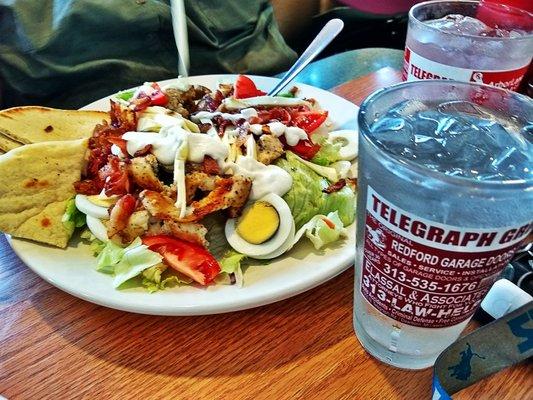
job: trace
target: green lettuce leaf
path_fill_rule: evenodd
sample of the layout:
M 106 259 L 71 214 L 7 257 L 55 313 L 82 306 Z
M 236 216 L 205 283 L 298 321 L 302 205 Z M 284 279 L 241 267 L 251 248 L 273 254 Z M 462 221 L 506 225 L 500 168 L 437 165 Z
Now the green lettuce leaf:
M 81 232 L 80 237 L 83 240 L 89 244 L 94 256 L 97 257 L 102 251 L 105 247 L 106 243 L 103 242 L 96 238 L 88 228 L 86 228 Z
M 241 262 L 248 257 L 243 254 L 237 252 L 232 249 L 225 254 L 219 262 L 221 268 L 221 272 L 230 273 L 234 273 L 237 269 L 241 267 Z
M 114 270 L 115 276 L 113 284 L 115 288 L 118 288 L 121 284 L 138 275 L 146 269 L 154 265 L 161 263 L 162 259 L 161 255 L 148 249 L 148 246 L 142 244 L 141 238 L 136 238 L 129 246 L 123 249 L 124 253 L 117 265 L 116 263 Z
M 291 152 L 287 157 L 291 158 L 295 162 L 299 162 L 303 164 L 319 175 L 326 178 L 332 182 L 336 182 L 339 178 L 338 174 L 336 169 L 331 167 L 319 165 L 312 162 L 306 160 Z
M 281 97 L 290 98 L 294 98 L 296 97 L 295 94 L 294 94 L 290 92 L 287 92 L 279 94 L 276 96 Z
M 295 236 L 295 243 L 299 241 L 304 233 L 309 239 L 317 250 L 318 250 L 330 243 L 337 241 L 342 237 L 347 237 L 347 231 L 344 227 L 342 222 L 339 217 L 337 211 L 329 213 L 327 216 L 321 215 L 316 215 L 297 232 Z
M 126 249 L 119 246 L 111 241 L 108 241 L 98 255 L 97 258 L 96 270 L 100 272 L 111 274 L 115 274 L 115 268 L 122 259 Z
M 161 263 L 145 269 L 142 273 L 142 285 L 151 293 L 161 290 L 163 290 L 168 287 L 173 287 L 182 284 L 190 284 L 193 280 L 180 274 L 173 274 L 174 271 L 170 272 L 166 265 Z
M 355 219 L 356 195 L 352 189 L 348 185 L 338 191 L 330 194 L 323 193 L 324 203 L 318 213 L 326 215 L 333 211 L 338 211 L 338 215 L 345 227 L 351 225 Z M 322 187 L 326 188 L 327 186 Z
M 98 256 L 96 269 L 101 272 L 114 274 L 114 280 L 113 284 L 116 289 L 122 284 L 132 278 L 140 274 L 145 270 L 157 264 L 161 263 L 162 259 L 161 255 L 148 249 L 147 245 L 143 245 L 140 238 L 136 238 L 130 245 L 125 248 L 120 247 L 111 241 L 107 242 L 105 246 Z
M 342 146 L 342 143 L 331 143 L 324 137 L 319 141 L 320 149 L 311 160 L 313 163 L 324 166 L 328 166 L 337 161 L 341 160 L 340 154 L 339 152 Z
M 227 216 L 220 212 L 209 215 L 202 220 L 202 223 L 208 230 L 206 237 L 209 243 L 208 249 L 211 254 L 218 260 L 224 257 L 224 255 L 232 248 L 227 241 L 224 230 Z
M 235 280 L 235 284 L 240 287 L 242 287 L 244 282 L 243 279 L 243 264 L 248 257 L 243 254 L 239 253 L 233 250 L 228 250 L 224 255 L 219 261 L 221 267 L 221 271 L 216 279 L 216 283 L 221 284 L 228 284 L 228 285 L 233 283 L 230 278 L 230 274 L 234 273 Z
M 328 180 L 318 174 L 305 164 L 301 162 L 297 156 L 290 152 L 286 152 L 286 159 L 279 159 L 276 163 L 276 165 L 286 170 L 293 178 L 293 186 L 283 197 L 287 203 L 295 220 L 296 229 L 298 230 L 314 216 L 319 214 L 326 215 L 331 212 L 338 211 L 338 215 L 344 226 L 351 225 L 355 218 L 355 209 L 356 197 L 354 192 L 347 186 L 336 192 L 328 194 L 322 191 L 331 184 Z
M 129 101 L 133 96 L 135 93 L 136 89 L 130 89 L 132 90 L 127 90 L 116 93 L 115 96 L 117 98 L 125 101 Z
M 74 197 L 67 201 L 65 212 L 62 218 L 62 222 L 65 228 L 72 234 L 76 228 L 82 227 L 86 225 L 86 218 L 85 214 L 78 210 L 75 205 Z

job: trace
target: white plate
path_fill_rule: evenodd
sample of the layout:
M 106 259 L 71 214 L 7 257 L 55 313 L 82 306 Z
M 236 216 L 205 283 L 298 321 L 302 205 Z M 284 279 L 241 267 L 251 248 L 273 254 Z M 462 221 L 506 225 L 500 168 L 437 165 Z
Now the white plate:
M 82 243 L 74 243 L 64 250 L 17 239 L 10 239 L 11 247 L 31 269 L 51 284 L 75 296 L 97 304 L 117 309 L 133 312 L 158 315 L 196 315 L 222 313 L 255 307 L 284 299 L 308 290 L 332 278 L 353 264 L 355 256 L 355 224 L 349 228 L 349 237 L 343 244 L 328 248 L 323 252 L 316 252 L 305 238 L 287 254 L 267 265 L 250 266 L 245 273 L 245 283 L 243 287 L 218 285 L 206 288 L 188 287 L 176 287 L 150 294 L 141 288 L 130 289 L 118 291 L 112 288 L 112 277 L 94 270 L 95 260 L 88 246 Z M 316 98 L 324 109 L 328 110 L 335 129 L 356 129 L 356 118 L 358 107 L 344 99 L 323 90 L 302 84 L 297 84 L 303 96 Z M 189 78 L 189 82 L 215 88 L 220 81 L 233 82 L 236 76 L 228 75 L 208 75 Z M 254 80 L 260 89 L 267 90 L 275 85 L 279 79 L 253 76 Z M 83 108 L 105 110 L 109 108 L 108 98 L 93 103 Z

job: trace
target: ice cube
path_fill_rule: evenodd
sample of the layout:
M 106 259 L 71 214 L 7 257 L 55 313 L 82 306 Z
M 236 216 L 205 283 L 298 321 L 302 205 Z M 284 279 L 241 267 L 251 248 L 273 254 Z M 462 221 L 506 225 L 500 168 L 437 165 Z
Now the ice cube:
M 439 112 L 443 114 L 450 115 L 455 115 L 458 113 L 468 114 L 469 115 L 492 121 L 494 119 L 492 115 L 484 111 L 480 107 L 473 103 L 466 101 L 462 101 L 450 101 L 439 104 L 437 108 Z
M 478 19 L 472 17 L 455 14 L 451 14 L 442 18 L 426 21 L 427 25 L 445 32 L 466 35 L 481 36 L 492 30 L 488 26 Z
M 430 169 L 439 171 L 449 175 L 481 180 L 532 179 L 533 151 L 533 123 L 518 131 L 524 123 L 506 115 L 489 112 L 489 110 L 466 101 L 451 101 L 436 105 L 426 105 L 416 100 L 400 102 L 373 123 L 372 133 L 379 145 L 391 153 L 416 162 Z
M 393 118 L 385 117 L 374 122 L 371 128 L 373 132 L 378 133 L 376 132 L 399 131 L 406 128 L 406 120 L 403 118 Z
M 406 100 L 396 105 L 387 112 L 391 115 L 395 115 L 399 117 L 406 117 L 411 116 L 419 112 L 427 110 L 428 108 L 424 103 L 418 100 Z

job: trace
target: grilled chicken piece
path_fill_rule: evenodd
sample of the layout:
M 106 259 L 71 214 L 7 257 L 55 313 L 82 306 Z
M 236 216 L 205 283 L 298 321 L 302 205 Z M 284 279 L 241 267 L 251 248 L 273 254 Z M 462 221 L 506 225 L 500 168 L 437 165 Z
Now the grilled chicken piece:
M 264 135 L 266 134 L 261 135 L 258 141 L 258 152 L 257 157 L 258 161 L 266 165 L 270 164 L 284 154 L 283 144 L 281 142 L 278 138 L 270 134 Z
M 161 193 L 153 191 L 147 190 L 143 190 L 139 195 L 139 199 L 146 210 L 153 216 L 158 219 L 166 220 L 168 219 L 178 221 L 179 219 L 180 210 L 176 206 L 171 198 Z
M 145 209 L 153 216 L 159 219 L 176 221 L 181 222 L 195 222 L 200 220 L 207 215 L 217 211 L 230 208 L 233 215 L 236 215 L 243 206 L 248 198 L 252 183 L 250 179 L 240 175 L 224 177 L 216 176 L 212 176 L 199 172 L 195 172 L 194 182 L 199 190 L 210 191 L 205 197 L 200 200 L 191 202 L 192 213 L 182 218 L 179 217 L 180 211 L 174 204 L 173 200 L 169 197 L 163 194 L 153 191 L 145 190 L 140 193 L 139 197 Z M 190 179 L 187 190 L 194 188 Z
M 116 235 L 122 231 L 127 227 L 129 219 L 135 210 L 136 204 L 136 200 L 131 194 L 127 194 L 120 198 L 110 211 L 110 217 L 109 221 L 107 225 L 107 229 L 108 237 L 111 238 Z
M 250 179 L 245 177 L 241 175 L 233 175 L 234 183 L 230 192 L 227 196 L 231 204 L 229 208 L 229 214 L 230 218 L 235 218 L 240 215 L 241 211 L 245 204 L 248 199 L 251 190 L 252 182 Z
M 201 99 L 205 95 L 211 92 L 208 88 L 198 85 L 194 85 L 185 91 L 174 88 L 168 88 L 165 92 L 169 99 L 168 103 L 166 107 L 181 114 L 185 118 L 189 117 L 190 113 L 195 111 L 196 106 L 194 101 Z
M 147 233 L 149 235 L 157 235 L 161 234 L 170 235 L 177 238 L 202 245 L 202 246 L 207 247 L 209 243 L 205 238 L 207 232 L 207 228 L 200 224 L 192 222 L 179 222 L 172 220 L 159 220 L 161 221 L 154 222 L 150 224 Z
M 163 190 L 164 186 L 157 176 L 158 163 L 156 157 L 151 154 L 141 157 L 136 157 L 131 160 L 131 164 L 129 166 L 129 172 L 131 177 L 136 184 L 143 189 L 153 190 L 159 192 Z
M 252 183 L 250 179 L 240 175 L 236 175 L 228 177 L 215 177 L 215 187 L 208 195 L 200 200 L 191 203 L 192 213 L 181 220 L 190 222 L 200 220 L 207 215 L 217 211 L 230 208 L 234 209 L 233 213 L 238 213 L 248 198 Z
M 203 172 L 197 171 L 190 173 L 186 175 L 185 179 L 185 183 L 187 196 L 187 206 L 191 203 L 196 194 L 197 190 L 200 190 L 205 192 L 214 190 L 216 185 L 216 176 L 209 175 Z
M 200 244 L 204 246 L 208 244 L 205 238 L 207 230 L 204 226 L 193 222 L 183 222 L 179 221 L 179 215 L 180 211 L 175 206 L 172 199 L 160 193 L 152 191 L 145 190 L 138 195 L 144 207 L 149 213 L 160 221 L 151 223 L 147 233 L 151 235 L 160 234 L 167 234 L 185 240 Z
M 135 238 L 144 235 L 148 229 L 148 223 L 150 217 L 148 211 L 144 210 L 140 210 L 133 213 L 129 218 L 126 227 L 111 238 L 114 242 L 119 241 L 123 244 L 128 244 L 132 242 Z

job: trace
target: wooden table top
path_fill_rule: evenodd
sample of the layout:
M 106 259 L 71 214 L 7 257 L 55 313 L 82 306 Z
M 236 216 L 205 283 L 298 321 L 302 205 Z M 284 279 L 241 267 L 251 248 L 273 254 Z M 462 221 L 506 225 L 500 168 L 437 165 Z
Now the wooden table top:
M 28 269 L 11 250 L 2 235 L 0 241 L 0 394 L 10 400 L 21 399 L 323 399 L 424 399 L 430 396 L 432 370 L 406 371 L 391 368 L 375 360 L 364 351 L 355 337 L 352 325 L 353 269 L 312 290 L 287 300 L 250 310 L 219 315 L 195 317 L 171 317 L 149 316 L 123 312 L 94 305 L 65 293 L 48 284 Z M 500 373 L 459 393 L 455 399 L 525 399 L 531 396 L 532 363 L 524 363 Z M 373 90 L 397 82 L 400 76 L 395 70 L 384 68 L 372 74 L 336 87 L 334 92 L 358 104 Z

